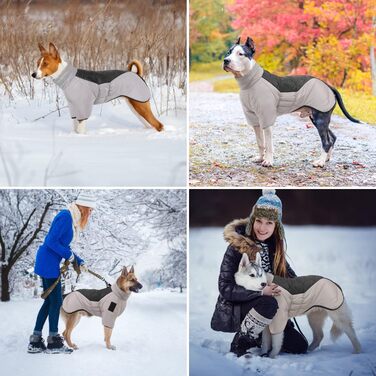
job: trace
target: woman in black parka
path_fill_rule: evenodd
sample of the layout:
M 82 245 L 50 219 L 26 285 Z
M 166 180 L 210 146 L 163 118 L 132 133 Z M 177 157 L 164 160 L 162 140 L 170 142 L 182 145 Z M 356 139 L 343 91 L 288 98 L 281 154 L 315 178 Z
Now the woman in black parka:
M 229 350 L 239 356 L 244 355 L 250 347 L 261 346 L 261 334 L 264 328 L 270 323 L 278 309 L 278 304 L 274 297 L 280 293 L 278 286 L 274 284 L 265 286 L 262 291 L 251 291 L 237 285 L 233 276 L 238 270 L 240 261 L 243 253 L 247 253 L 251 261 L 255 259 L 256 252 L 260 252 L 263 270 L 279 276 L 293 278 L 297 276 L 285 259 L 285 240 L 282 222 L 282 202 L 273 190 L 263 190 L 263 194 L 254 205 L 250 217 L 246 219 L 234 220 L 224 228 L 224 238 L 229 244 L 221 265 L 219 279 L 219 290 L 220 294 L 211 323 L 212 329 L 227 332 L 236 332 Z M 307 340 L 294 327 L 293 323 L 289 321 L 285 329 L 282 351 L 293 353 L 306 353 L 308 346 Z

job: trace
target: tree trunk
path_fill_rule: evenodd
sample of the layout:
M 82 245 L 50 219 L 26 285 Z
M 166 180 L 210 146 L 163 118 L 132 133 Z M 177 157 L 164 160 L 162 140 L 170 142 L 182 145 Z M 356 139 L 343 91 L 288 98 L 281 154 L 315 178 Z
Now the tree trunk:
M 1 268 L 1 295 L 0 300 L 4 302 L 8 301 L 10 300 L 9 283 L 9 278 L 8 280 L 9 274 L 9 270 L 3 265 Z

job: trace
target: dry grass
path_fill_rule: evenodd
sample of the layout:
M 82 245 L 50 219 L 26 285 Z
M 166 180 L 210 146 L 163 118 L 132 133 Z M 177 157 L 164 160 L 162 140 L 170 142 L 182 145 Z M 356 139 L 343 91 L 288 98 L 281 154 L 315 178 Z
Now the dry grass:
M 139 59 L 144 65 L 144 74 L 149 84 L 169 87 L 167 96 L 174 95 L 177 88 L 186 93 L 186 17 L 185 0 L 146 0 L 134 1 L 130 0 L 84 1 L 75 0 L 67 1 L 10 1 L 0 2 L 0 82 L 10 98 L 19 93 L 29 98 L 34 98 L 34 84 L 30 74 L 36 67 L 36 62 L 39 55 L 37 44 L 41 41 L 46 47 L 50 41 L 55 43 L 64 58 L 83 69 L 95 70 L 116 69 L 126 69 L 128 62 L 133 59 Z M 162 99 L 169 102 L 171 98 Z

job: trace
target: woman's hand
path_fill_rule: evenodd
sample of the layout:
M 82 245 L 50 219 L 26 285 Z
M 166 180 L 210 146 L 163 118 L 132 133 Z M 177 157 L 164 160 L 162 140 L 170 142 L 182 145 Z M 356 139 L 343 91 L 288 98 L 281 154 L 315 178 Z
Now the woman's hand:
M 270 285 L 265 286 L 262 290 L 262 295 L 271 296 L 279 296 L 281 292 L 278 285 L 274 283 L 273 283 Z

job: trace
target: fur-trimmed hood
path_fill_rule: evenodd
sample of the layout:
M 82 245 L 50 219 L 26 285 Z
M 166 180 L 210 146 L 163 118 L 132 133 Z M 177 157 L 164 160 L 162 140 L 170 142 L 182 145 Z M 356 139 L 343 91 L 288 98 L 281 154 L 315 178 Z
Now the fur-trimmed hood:
M 232 246 L 238 250 L 241 254 L 246 253 L 251 261 L 255 261 L 255 254 L 260 251 L 260 247 L 252 240 L 246 235 L 245 230 L 247 225 L 249 221 L 249 217 L 245 219 L 238 219 L 234 220 L 225 226 L 224 231 L 224 239 Z

